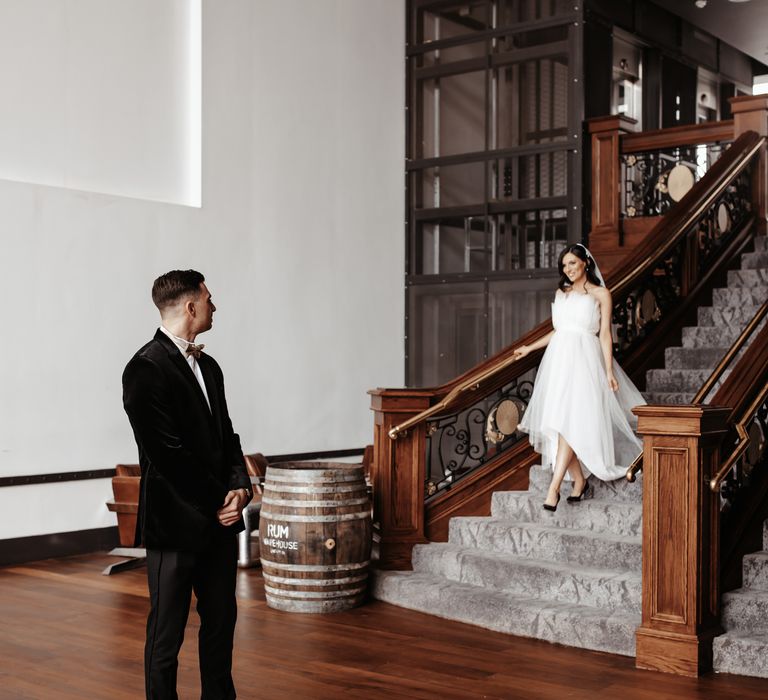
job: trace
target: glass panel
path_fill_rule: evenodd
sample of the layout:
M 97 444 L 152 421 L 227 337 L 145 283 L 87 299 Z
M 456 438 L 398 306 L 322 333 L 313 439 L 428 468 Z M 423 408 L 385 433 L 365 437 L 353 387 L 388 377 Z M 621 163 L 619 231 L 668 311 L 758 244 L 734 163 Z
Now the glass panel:
M 498 26 L 502 27 L 517 23 L 538 19 L 543 19 L 573 12 L 575 3 L 571 0 L 499 0 L 498 21 Z
M 567 242 L 567 211 L 563 210 L 543 210 L 524 212 L 509 212 L 492 217 L 490 227 L 494 238 L 497 270 L 506 271 L 517 269 L 556 268 L 558 255 Z
M 485 150 L 486 92 L 486 75 L 484 71 L 474 72 L 426 80 L 421 83 L 423 111 L 422 157 L 433 157 Z
M 517 341 L 526 333 L 551 316 L 551 304 L 554 298 L 558 277 L 540 278 L 533 280 L 513 280 L 493 281 L 489 282 L 489 308 L 490 354 L 493 355 Z
M 451 166 L 443 166 L 435 168 L 427 168 L 416 175 L 422 179 L 422 207 L 426 208 L 454 206 L 472 204 L 482 204 L 485 200 L 484 164 L 480 162 Z
M 568 155 L 566 151 L 553 152 L 508 158 L 491 161 L 489 165 L 491 171 L 489 175 L 492 182 L 492 201 L 511 201 L 529 198 L 563 196 L 567 195 Z
M 482 360 L 485 350 L 486 325 L 484 283 L 479 282 L 447 285 L 417 285 L 409 287 L 409 344 L 413 354 L 408 357 L 410 386 L 438 385 L 450 380 Z
M 469 43 L 424 53 L 421 57 L 421 67 L 449 64 L 453 62 L 475 58 L 485 57 L 486 53 L 486 43 L 483 39 Z
M 418 254 L 421 262 L 417 264 L 413 274 L 446 274 L 468 272 L 484 272 L 489 270 L 492 262 L 491 235 L 485 228 L 484 217 L 480 216 L 444 220 L 437 222 L 421 223 L 417 225 Z
M 467 35 L 480 31 L 484 31 L 491 28 L 491 10 L 489 0 L 476 0 L 472 2 L 448 2 L 422 12 L 423 32 L 422 42 L 426 42 Z
M 494 70 L 498 109 L 496 130 L 499 148 L 507 148 L 521 145 L 562 141 L 568 140 L 568 66 L 564 59 L 538 59 L 502 67 Z

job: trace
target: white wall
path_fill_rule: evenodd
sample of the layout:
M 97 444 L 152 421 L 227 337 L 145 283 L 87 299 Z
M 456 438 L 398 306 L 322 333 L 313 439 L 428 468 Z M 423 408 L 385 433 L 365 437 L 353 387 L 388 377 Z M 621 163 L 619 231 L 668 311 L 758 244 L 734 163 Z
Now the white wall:
M 202 209 L 0 180 L 0 276 L 4 306 L 0 364 L 0 476 L 101 468 L 138 459 L 121 400 L 120 372 L 128 359 L 153 333 L 158 322 L 148 294 L 154 277 L 168 269 L 194 267 L 204 272 L 218 309 L 213 330 L 200 339 L 224 367 L 231 415 L 246 450 L 276 453 L 339 449 L 364 445 L 372 440 L 372 416 L 366 391 L 374 386 L 403 384 L 403 303 L 404 3 L 387 0 L 203 0 L 203 140 Z M 111 496 L 109 481 L 0 488 L 0 539 L 103 526 L 115 523 L 103 504 Z

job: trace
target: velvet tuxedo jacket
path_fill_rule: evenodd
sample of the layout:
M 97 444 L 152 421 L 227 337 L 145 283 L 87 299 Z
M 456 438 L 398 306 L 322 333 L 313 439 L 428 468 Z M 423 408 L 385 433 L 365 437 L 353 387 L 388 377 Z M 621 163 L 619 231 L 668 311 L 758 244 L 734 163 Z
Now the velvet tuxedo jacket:
M 251 488 L 238 435 L 233 430 L 226 403 L 222 370 L 214 359 L 203 353 L 198 360 L 210 402 L 210 409 L 200 386 L 186 359 L 172 341 L 159 328 L 154 339 L 141 348 L 128 363 L 123 374 L 123 402 L 138 446 L 141 469 L 140 496 L 137 518 L 136 544 L 152 549 L 199 551 L 208 544 L 216 529 L 225 529 L 218 522 L 216 515 L 230 489 Z M 228 528 L 234 533 L 242 531 L 243 524 L 242 520 Z

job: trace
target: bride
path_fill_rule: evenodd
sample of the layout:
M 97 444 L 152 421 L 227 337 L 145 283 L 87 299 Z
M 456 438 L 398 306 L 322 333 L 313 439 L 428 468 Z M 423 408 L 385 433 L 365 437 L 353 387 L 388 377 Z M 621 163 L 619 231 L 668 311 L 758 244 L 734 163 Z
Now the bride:
M 553 332 L 529 345 L 522 345 L 514 350 L 514 356 L 519 359 L 540 348 L 547 347 L 539 367 L 531 400 L 518 429 L 529 434 L 529 440 L 536 451 L 542 454 L 543 464 L 554 469 L 544 507 L 554 512 L 560 500 L 560 486 L 567 474 L 574 483 L 567 502 L 579 502 L 589 490 L 589 474 L 606 481 L 623 477 L 629 465 L 642 450 L 642 444 L 633 431 L 637 421 L 630 409 L 645 402 L 640 393 L 613 358 L 611 329 L 612 299 L 593 258 L 585 246 L 576 243 L 563 249 L 558 262 L 561 275 L 552 309 Z

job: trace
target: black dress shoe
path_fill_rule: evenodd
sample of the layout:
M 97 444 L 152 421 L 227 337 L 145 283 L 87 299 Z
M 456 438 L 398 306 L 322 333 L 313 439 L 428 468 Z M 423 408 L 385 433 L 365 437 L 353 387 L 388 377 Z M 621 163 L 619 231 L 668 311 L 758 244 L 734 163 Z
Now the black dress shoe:
M 556 505 L 550 505 L 546 503 L 542 504 L 544 509 L 552 512 L 556 511 L 558 505 L 560 500 L 560 495 L 558 491 L 557 500 L 555 504 Z
M 582 500 L 589 490 L 589 482 L 585 480 L 585 484 L 580 494 L 578 495 L 572 495 L 567 497 L 567 502 L 574 503 L 578 502 Z

